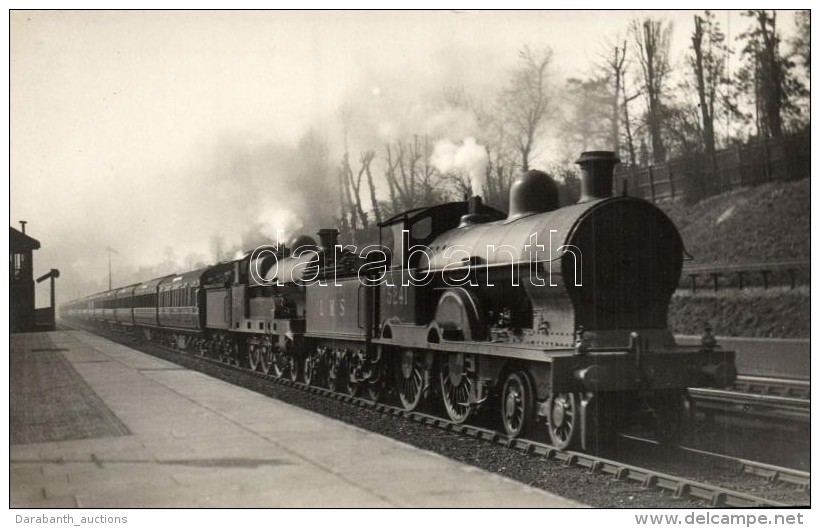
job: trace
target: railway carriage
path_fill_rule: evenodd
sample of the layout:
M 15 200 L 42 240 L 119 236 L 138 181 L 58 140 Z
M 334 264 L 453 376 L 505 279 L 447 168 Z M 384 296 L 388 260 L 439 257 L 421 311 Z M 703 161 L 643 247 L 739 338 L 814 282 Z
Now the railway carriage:
M 116 290 L 115 299 L 114 318 L 117 324 L 121 325 L 130 326 L 134 324 L 133 304 L 134 296 L 134 291 L 138 284 L 133 284 Z
M 133 291 L 132 305 L 133 316 L 135 324 L 146 327 L 158 327 L 158 287 L 160 283 L 172 276 L 170 275 L 148 281 L 137 286 Z

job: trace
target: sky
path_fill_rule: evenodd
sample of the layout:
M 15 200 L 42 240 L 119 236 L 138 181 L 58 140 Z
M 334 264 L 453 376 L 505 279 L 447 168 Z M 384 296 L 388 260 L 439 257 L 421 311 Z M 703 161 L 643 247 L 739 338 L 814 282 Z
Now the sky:
M 41 241 L 42 248 L 35 253 L 35 276 L 59 267 L 60 302 L 108 286 L 108 245 L 118 252 L 111 256 L 114 286 L 124 286 L 117 279 L 164 261 L 178 267 L 210 257 L 217 238 L 228 247 L 239 243 L 250 228 L 272 235 L 277 228 L 297 226 L 302 215 L 328 214 L 326 190 L 299 172 L 290 150 L 311 127 L 329 140 L 333 164 L 340 158 L 342 129 L 338 111 L 344 103 L 356 109 L 350 141 L 356 146 L 380 147 L 385 140 L 428 129 L 458 142 L 476 125 L 457 115 L 439 115 L 428 103 L 444 86 L 462 86 L 473 97 L 490 100 L 506 81 L 520 48 L 549 46 L 554 52 L 552 75 L 557 81 L 587 74 L 605 39 L 624 33 L 630 20 L 647 14 L 633 11 L 357 11 L 267 12 L 187 11 L 13 11 L 10 16 L 10 226 L 27 219 L 27 233 Z M 656 12 L 649 13 L 673 21 L 672 59 L 688 50 L 693 11 Z M 718 20 L 733 38 L 749 22 L 736 12 L 717 11 Z M 38 307 L 47 303 L 47 285 L 39 285 Z M 792 14 L 781 14 L 783 27 L 790 31 Z

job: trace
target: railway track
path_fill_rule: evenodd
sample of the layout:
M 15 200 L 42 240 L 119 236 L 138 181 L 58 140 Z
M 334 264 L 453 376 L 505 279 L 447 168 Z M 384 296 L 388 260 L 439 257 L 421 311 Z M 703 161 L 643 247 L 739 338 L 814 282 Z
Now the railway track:
M 757 376 L 749 376 L 741 375 L 737 377 L 734 386 L 734 390 L 745 393 L 797 398 L 810 400 L 810 381 L 804 380 L 796 380 L 781 378 Z
M 746 459 L 680 445 L 672 448 L 680 454 L 697 456 L 708 460 L 709 464 L 718 464 L 738 474 L 749 475 L 762 478 L 771 484 L 784 484 L 797 490 L 809 492 L 810 488 L 810 473 L 805 471 Z M 626 434 L 620 434 L 622 438 L 656 447 L 661 447 L 659 443 L 652 439 Z M 666 445 L 664 448 L 668 454 L 670 448 Z
M 776 421 L 806 424 L 810 423 L 810 381 L 750 376 L 739 376 L 732 390 L 705 389 L 701 388 L 689 389 L 689 394 L 693 399 L 697 410 L 707 413 L 720 413 Z
M 711 506 L 738 507 L 786 507 L 800 505 L 800 499 L 795 503 L 778 500 L 752 492 L 706 482 L 615 460 L 588 453 L 559 450 L 553 446 L 533 439 L 511 438 L 493 429 L 469 424 L 456 424 L 442 417 L 418 411 L 410 412 L 398 407 L 283 378 L 246 369 L 238 365 L 203 356 L 188 354 L 150 342 L 149 347 L 162 352 L 163 358 L 179 364 L 182 357 L 194 362 L 215 365 L 226 371 L 269 382 L 383 414 L 410 420 L 426 426 L 506 447 L 533 456 L 538 456 L 565 466 L 581 468 L 592 474 L 608 475 L 618 480 L 635 483 L 643 489 L 667 492 L 677 499 L 697 499 Z M 688 453 L 710 458 L 725 467 L 731 475 L 743 475 L 758 480 L 763 487 L 774 485 L 791 487 L 801 496 L 810 488 L 810 473 L 698 450 L 688 449 Z M 687 448 L 676 448 L 681 452 L 687 452 Z M 120 342 L 124 336 L 116 336 Z

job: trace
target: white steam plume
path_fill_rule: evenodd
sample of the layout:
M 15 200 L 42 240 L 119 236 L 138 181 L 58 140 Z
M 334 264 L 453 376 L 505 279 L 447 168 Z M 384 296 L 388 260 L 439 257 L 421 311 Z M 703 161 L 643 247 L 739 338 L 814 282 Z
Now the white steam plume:
M 444 173 L 456 171 L 463 171 L 468 175 L 473 194 L 482 196 L 486 181 L 486 168 L 488 161 L 488 156 L 484 147 L 478 144 L 473 137 L 467 137 L 460 145 L 445 139 L 436 142 L 430 162 L 439 170 Z

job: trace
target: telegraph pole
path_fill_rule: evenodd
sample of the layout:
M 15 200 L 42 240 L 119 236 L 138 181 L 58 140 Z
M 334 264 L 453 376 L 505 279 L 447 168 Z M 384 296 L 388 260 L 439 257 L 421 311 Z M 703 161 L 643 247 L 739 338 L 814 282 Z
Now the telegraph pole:
M 118 254 L 118 252 L 109 246 L 106 246 L 106 250 L 108 253 L 108 282 L 109 290 L 113 289 L 112 288 L 112 282 L 111 261 L 111 253 Z

